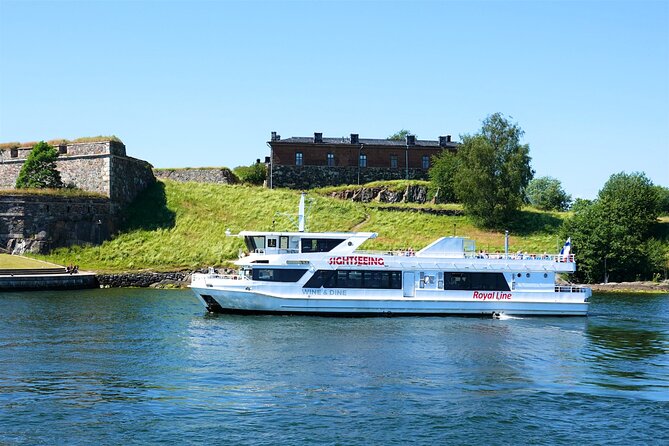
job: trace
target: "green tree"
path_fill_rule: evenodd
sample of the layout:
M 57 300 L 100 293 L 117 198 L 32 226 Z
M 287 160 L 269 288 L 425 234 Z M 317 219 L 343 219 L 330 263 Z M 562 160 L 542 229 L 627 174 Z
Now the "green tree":
M 241 182 L 246 184 L 261 185 L 264 183 L 267 174 L 265 165 L 259 162 L 254 163 L 249 166 L 239 166 L 233 169 L 233 173 L 238 177 Z
M 448 203 L 456 201 L 454 182 L 455 175 L 458 167 L 458 156 L 453 152 L 446 150 L 433 158 L 432 166 L 428 172 L 430 180 L 435 188 L 438 192 L 438 198 L 440 203 Z
M 669 188 L 657 185 L 655 187 L 658 195 L 659 205 L 659 211 L 660 215 L 669 215 Z
M 406 136 L 411 134 L 411 131 L 406 129 L 401 129 L 401 130 L 391 135 L 387 138 L 387 140 L 400 141 L 404 141 L 406 138 Z
M 35 145 L 29 154 L 19 173 L 16 183 L 16 188 L 59 188 L 63 186 L 59 171 L 56 168 L 56 161 L 58 154 L 55 148 L 43 141 Z
M 547 211 L 564 211 L 568 209 L 571 202 L 571 196 L 566 193 L 562 188 L 560 181 L 554 178 L 546 177 L 535 178 L 530 181 L 527 187 L 526 193 L 529 203 L 536 208 Z
M 487 228 L 505 228 L 514 220 L 524 201 L 526 188 L 534 173 L 530 166 L 529 145 L 519 143 L 524 133 L 518 125 L 510 122 L 501 113 L 496 113 L 484 119 L 481 131 L 474 135 L 464 135 L 457 153 L 459 159 L 454 181 L 455 194 L 462 203 L 466 211 L 478 225 Z
M 653 275 L 662 271 L 667 261 L 660 243 L 651 236 L 656 225 L 659 208 L 657 190 L 643 173 L 624 174 L 620 173 L 611 176 L 599 193 L 597 199 L 589 204 L 581 203 L 572 216 L 563 226 L 563 236 L 571 236 L 573 251 L 579 263 L 579 268 L 575 276 L 578 280 L 586 282 L 613 281 L 625 281 L 643 279 L 652 279 Z

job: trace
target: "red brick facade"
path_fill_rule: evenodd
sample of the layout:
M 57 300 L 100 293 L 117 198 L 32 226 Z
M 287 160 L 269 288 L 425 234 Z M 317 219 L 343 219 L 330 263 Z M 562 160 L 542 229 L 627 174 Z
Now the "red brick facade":
M 414 136 L 408 136 L 405 141 L 394 141 L 383 139 L 363 139 L 354 134 L 347 138 L 324 138 L 318 132 L 313 137 L 294 137 L 283 140 L 273 132 L 271 141 L 267 142 L 271 148 L 269 160 L 270 185 L 276 187 L 297 187 L 301 182 L 292 181 L 288 184 L 283 184 L 283 178 L 274 177 L 273 173 L 292 171 L 293 176 L 310 174 L 315 171 L 309 166 L 319 166 L 327 169 L 327 179 L 313 179 L 303 182 L 311 187 L 351 183 L 351 170 L 359 177 L 363 176 L 366 181 L 406 178 L 426 178 L 434 156 L 445 150 L 457 151 L 458 144 L 451 141 L 450 136 L 440 137 L 438 141 L 416 140 Z M 342 175 L 337 175 L 338 170 Z

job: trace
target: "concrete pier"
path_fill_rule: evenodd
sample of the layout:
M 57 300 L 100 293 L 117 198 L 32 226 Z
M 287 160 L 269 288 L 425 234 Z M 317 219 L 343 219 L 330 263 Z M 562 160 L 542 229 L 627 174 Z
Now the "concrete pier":
M 0 275 L 0 291 L 21 291 L 44 290 L 55 290 L 78 289 L 94 288 L 98 287 L 95 273 L 81 272 L 74 274 L 61 273 L 51 274 L 21 274 L 21 270 L 17 270 L 13 274 L 4 269 Z

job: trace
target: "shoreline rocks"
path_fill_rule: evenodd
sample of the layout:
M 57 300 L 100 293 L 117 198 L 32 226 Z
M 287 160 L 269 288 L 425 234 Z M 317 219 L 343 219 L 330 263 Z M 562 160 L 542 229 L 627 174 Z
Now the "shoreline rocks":
M 100 288 L 116 288 L 133 287 L 146 288 L 150 287 L 155 288 L 184 288 L 190 283 L 191 271 L 178 271 L 176 272 L 138 272 L 116 273 L 109 274 L 103 273 L 98 273 L 97 278 Z

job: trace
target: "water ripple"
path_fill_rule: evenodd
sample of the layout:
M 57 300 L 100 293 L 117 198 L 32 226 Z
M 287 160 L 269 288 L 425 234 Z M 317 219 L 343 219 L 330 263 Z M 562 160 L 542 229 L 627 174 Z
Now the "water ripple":
M 98 290 L 81 292 L 3 294 L 0 298 L 0 415 L 0 444 L 168 444 L 211 443 L 244 444 L 403 444 L 465 443 L 498 444 L 553 443 L 661 444 L 669 442 L 669 296 L 594 296 L 590 318 L 512 318 L 500 320 L 460 318 L 335 319 L 311 317 L 247 317 L 206 315 L 189 292 L 145 290 Z

